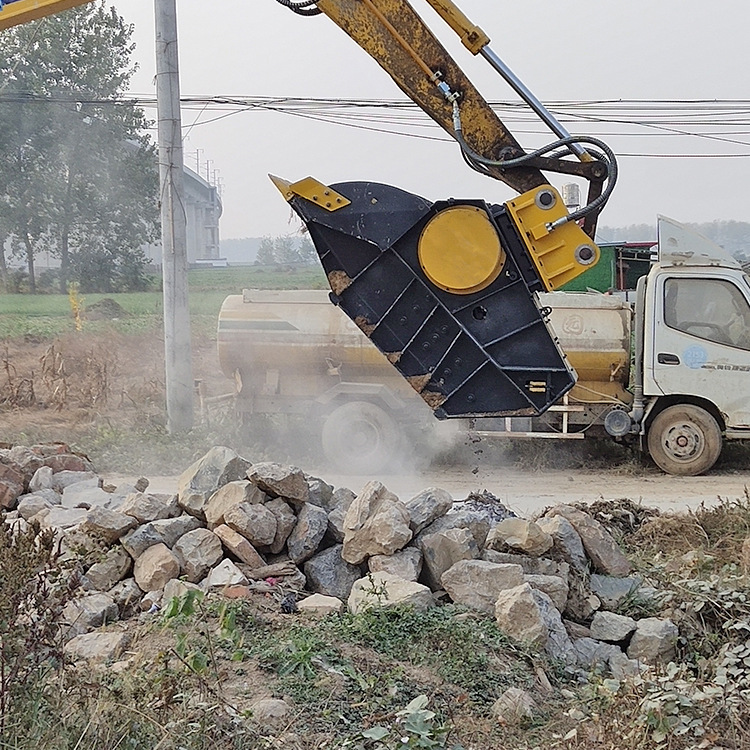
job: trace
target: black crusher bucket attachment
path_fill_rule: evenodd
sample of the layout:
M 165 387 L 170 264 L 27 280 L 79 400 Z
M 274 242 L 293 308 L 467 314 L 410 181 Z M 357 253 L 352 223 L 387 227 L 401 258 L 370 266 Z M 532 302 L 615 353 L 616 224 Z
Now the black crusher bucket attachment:
M 395 187 L 371 182 L 349 182 L 326 186 L 310 178 L 291 184 L 277 178 L 272 179 L 307 226 L 332 289 L 331 300 L 346 313 L 409 382 L 440 419 L 450 418 L 541 414 L 573 387 L 576 378 L 535 300 L 534 293 L 546 289 L 515 227 L 508 206 L 489 205 L 480 200 L 452 200 L 433 203 Z

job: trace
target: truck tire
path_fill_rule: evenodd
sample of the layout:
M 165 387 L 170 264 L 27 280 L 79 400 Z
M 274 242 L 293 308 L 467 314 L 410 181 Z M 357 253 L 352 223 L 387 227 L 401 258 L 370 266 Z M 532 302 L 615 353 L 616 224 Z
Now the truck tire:
M 706 472 L 714 465 L 720 454 L 722 446 L 722 435 L 718 424 L 714 417 L 703 408 L 690 404 L 670 406 L 658 414 L 651 425 L 647 436 L 648 450 L 655 463 L 664 471 L 672 475 L 693 476 Z
M 397 457 L 401 442 L 401 432 L 395 419 L 385 410 L 374 403 L 363 401 L 353 401 L 342 404 L 325 416 L 322 431 L 322 447 L 327 458 L 338 470 L 351 474 L 368 474 L 387 470 Z

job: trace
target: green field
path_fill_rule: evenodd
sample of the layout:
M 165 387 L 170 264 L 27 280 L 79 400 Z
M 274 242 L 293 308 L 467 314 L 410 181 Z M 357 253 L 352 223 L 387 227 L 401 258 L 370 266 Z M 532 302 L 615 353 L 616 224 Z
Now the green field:
M 222 303 L 227 295 L 241 293 L 242 288 L 275 289 L 321 289 L 326 287 L 325 276 L 319 266 L 291 270 L 256 266 L 219 269 L 191 270 L 188 275 L 191 321 L 198 330 L 208 333 L 215 330 L 217 317 Z M 75 325 L 68 296 L 59 294 L 30 295 L 26 294 L 0 294 L 0 339 L 24 336 L 52 337 L 75 330 Z M 114 299 L 128 315 L 115 321 L 84 321 L 87 330 L 99 330 L 113 325 L 124 333 L 134 333 L 161 325 L 163 300 L 161 291 L 114 294 L 82 294 L 84 309 L 105 298 Z

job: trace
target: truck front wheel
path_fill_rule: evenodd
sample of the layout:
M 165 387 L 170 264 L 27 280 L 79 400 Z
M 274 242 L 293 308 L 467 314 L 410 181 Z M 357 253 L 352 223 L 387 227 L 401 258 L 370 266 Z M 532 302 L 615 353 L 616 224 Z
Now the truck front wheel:
M 350 474 L 360 474 L 375 473 L 386 469 L 397 458 L 401 439 L 401 432 L 395 419 L 386 411 L 374 403 L 363 401 L 343 403 L 324 417 L 322 432 L 322 447 L 327 458 L 336 468 Z
M 664 471 L 672 475 L 693 476 L 707 472 L 718 459 L 722 446 L 722 437 L 720 428 L 713 416 L 703 408 L 690 404 L 683 404 L 669 407 L 660 412 L 653 421 L 649 430 L 647 440 L 649 453 L 656 464 Z

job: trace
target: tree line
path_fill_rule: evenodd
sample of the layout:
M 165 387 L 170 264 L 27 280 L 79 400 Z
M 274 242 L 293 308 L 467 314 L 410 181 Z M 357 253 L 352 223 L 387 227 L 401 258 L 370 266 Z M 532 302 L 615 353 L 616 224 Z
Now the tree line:
M 0 178 L 3 188 L 0 200 L 0 281 L 8 290 L 11 285 L 9 257 L 24 258 L 29 292 L 39 290 L 35 260 L 44 252 L 60 260 L 55 286 L 64 294 L 72 280 L 79 283 L 81 291 L 129 291 L 144 288 L 149 283 L 145 274 L 146 258 L 141 247 L 159 238 L 158 179 L 156 150 L 145 131 L 149 124 L 140 108 L 120 101 L 136 68 L 131 61 L 133 27 L 102 1 L 4 31 L 0 36 Z

